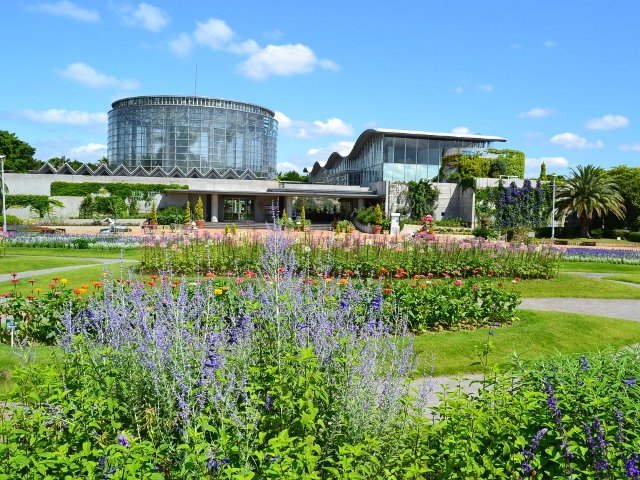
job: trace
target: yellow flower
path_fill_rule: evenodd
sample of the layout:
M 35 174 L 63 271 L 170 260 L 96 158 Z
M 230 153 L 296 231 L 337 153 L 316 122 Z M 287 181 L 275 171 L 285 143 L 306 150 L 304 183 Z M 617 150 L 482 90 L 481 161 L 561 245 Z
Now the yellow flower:
M 223 291 L 223 290 L 219 288 L 215 288 L 217 289 L 214 289 L 214 294 L 217 295 L 222 295 Z
M 67 278 L 63 278 L 59 280 L 62 285 L 66 285 L 69 281 Z

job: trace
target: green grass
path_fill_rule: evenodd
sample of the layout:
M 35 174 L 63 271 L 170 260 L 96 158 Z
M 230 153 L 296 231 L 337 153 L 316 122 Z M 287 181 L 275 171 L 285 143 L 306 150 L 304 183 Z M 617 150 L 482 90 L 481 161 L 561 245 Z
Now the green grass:
M 591 298 L 614 299 L 640 299 L 640 288 L 611 281 L 606 278 L 600 279 L 563 273 L 560 273 L 556 278 L 545 280 L 524 280 L 516 284 L 512 284 L 511 288 L 521 293 L 523 297 L 528 298 L 560 297 L 563 298 Z
M 608 280 L 619 281 L 637 284 L 640 284 L 640 274 L 636 273 L 636 274 L 614 275 L 605 277 Z
M 490 339 L 494 348 L 487 358 L 489 367 L 496 365 L 500 368 L 507 368 L 516 353 L 522 360 L 531 360 L 561 352 L 566 354 L 591 352 L 613 347 L 620 348 L 640 342 L 640 323 L 636 322 L 588 315 L 523 310 L 518 312 L 520 320 L 513 325 L 492 329 L 494 335 L 490 336 L 488 330 L 463 331 L 421 335 L 415 339 L 415 351 L 422 354 L 421 374 L 428 373 L 431 367 L 429 359 L 432 353 L 435 358 L 434 375 L 451 375 L 482 372 L 483 368 L 476 353 Z
M 50 274 L 31 276 L 28 278 L 21 279 L 15 287 L 16 291 L 23 295 L 28 295 L 32 293 L 32 289 L 38 287 L 47 292 L 48 286 L 52 281 L 52 277 L 65 278 L 69 280 L 68 287 L 72 288 L 79 288 L 82 284 L 91 285 L 93 281 L 102 281 L 104 272 L 108 272 L 116 278 L 120 278 L 121 272 L 121 266 L 119 262 L 118 264 L 99 265 L 91 266 Z M 14 285 L 10 281 L 0 282 L 0 293 L 11 292 L 14 290 Z M 130 261 L 125 261 L 122 265 L 122 276 L 126 278 L 129 270 L 136 265 Z M 30 282 L 33 278 L 35 281 L 32 286 Z
M 0 274 L 7 274 L 13 272 L 21 273 L 25 271 L 45 269 L 96 263 L 98 261 L 84 260 L 78 260 L 71 258 L 34 257 L 15 256 L 7 256 L 5 257 L 0 257 Z
M 560 271 L 564 273 L 571 272 L 581 272 L 604 273 L 636 273 L 640 270 L 640 266 L 636 265 L 622 264 L 612 264 L 596 262 L 561 262 L 560 267 Z

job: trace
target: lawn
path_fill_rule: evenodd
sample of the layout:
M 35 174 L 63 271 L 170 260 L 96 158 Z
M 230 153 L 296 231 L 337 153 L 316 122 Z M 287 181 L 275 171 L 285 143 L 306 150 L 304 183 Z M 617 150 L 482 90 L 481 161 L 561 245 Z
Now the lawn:
M 0 274 L 6 274 L 14 272 L 18 273 L 31 270 L 35 270 L 55 268 L 79 265 L 94 264 L 99 262 L 96 260 L 83 260 L 70 258 L 48 257 L 50 256 L 36 257 L 31 256 L 27 257 L 22 256 L 10 256 L 0 257 Z
M 132 261 L 125 260 L 122 263 L 93 265 L 72 270 L 41 275 L 30 276 L 26 278 L 17 277 L 19 281 L 15 286 L 10 281 L 0 282 L 0 294 L 7 292 L 11 292 L 15 290 L 24 296 L 33 293 L 33 289 L 38 287 L 47 290 L 52 282 L 53 277 L 69 279 L 68 287 L 73 288 L 78 288 L 82 285 L 91 285 L 93 281 L 102 281 L 105 273 L 116 278 L 126 278 L 135 265 Z M 35 280 L 32 285 L 31 280 Z
M 567 298 L 591 298 L 614 299 L 640 299 L 640 288 L 612 281 L 610 277 L 601 279 L 565 273 L 560 273 L 556 278 L 545 280 L 524 280 L 512 285 L 512 288 L 521 293 L 523 297 L 530 298 L 556 297 Z
M 523 360 L 530 360 L 544 356 L 551 356 L 556 353 L 582 353 L 600 351 L 609 348 L 620 348 L 637 343 L 640 338 L 640 323 L 588 315 L 522 310 L 519 314 L 520 320 L 515 324 L 492 329 L 493 335 L 487 330 L 448 332 L 421 335 L 415 339 L 415 351 L 423 355 L 421 363 L 421 373 L 427 374 L 431 369 L 430 358 L 433 353 L 435 361 L 433 375 L 452 375 L 483 372 L 484 368 L 477 353 L 481 351 L 489 340 L 492 344 L 492 349 L 487 358 L 488 369 L 494 366 L 501 368 L 507 367 L 516 354 Z

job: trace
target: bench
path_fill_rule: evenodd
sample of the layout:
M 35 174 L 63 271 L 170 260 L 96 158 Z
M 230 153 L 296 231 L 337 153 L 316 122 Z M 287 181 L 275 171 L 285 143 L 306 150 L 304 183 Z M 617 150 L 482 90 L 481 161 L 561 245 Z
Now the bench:
M 580 246 L 596 246 L 596 242 L 594 241 L 585 241 L 580 243 Z
M 568 245 L 568 240 L 555 240 L 554 243 L 556 245 Z

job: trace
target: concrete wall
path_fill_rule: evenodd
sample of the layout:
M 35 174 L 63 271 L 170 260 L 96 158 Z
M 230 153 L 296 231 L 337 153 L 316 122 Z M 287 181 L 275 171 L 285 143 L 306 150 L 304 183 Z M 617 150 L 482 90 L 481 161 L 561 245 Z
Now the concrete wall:
M 435 219 L 440 220 L 443 218 L 458 218 L 467 223 L 473 223 L 474 219 L 474 205 L 475 197 L 472 189 L 463 190 L 458 184 L 452 183 L 435 183 L 434 185 L 439 191 L 439 196 L 435 213 Z M 387 182 L 386 209 L 387 215 L 396 211 L 407 204 L 406 196 L 407 192 L 407 187 L 406 183 L 396 182 Z

